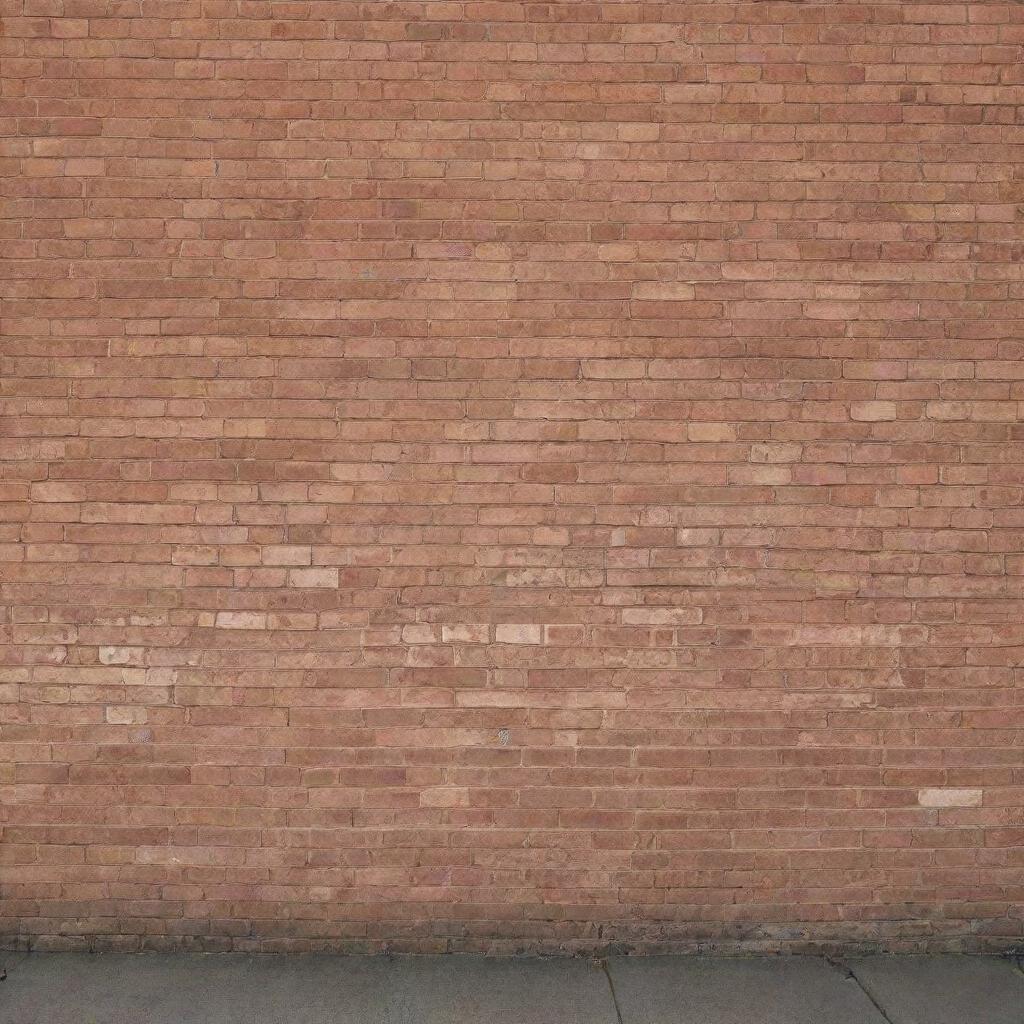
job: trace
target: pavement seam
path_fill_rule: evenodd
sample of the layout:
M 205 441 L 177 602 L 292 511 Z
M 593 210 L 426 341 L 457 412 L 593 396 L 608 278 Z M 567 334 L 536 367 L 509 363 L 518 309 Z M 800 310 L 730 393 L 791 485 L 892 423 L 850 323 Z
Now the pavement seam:
M 1011 955 L 1009 958 L 1011 963 L 1019 974 L 1024 978 L 1024 955 Z
M 604 957 L 598 960 L 608 983 L 609 988 L 618 1024 L 624 1024 L 623 1017 L 607 961 Z
M 886 1024 L 896 1024 L 878 1000 L 850 966 L 843 961 L 826 955 L 825 962 L 842 973 L 849 979 L 853 980 L 882 1017 Z

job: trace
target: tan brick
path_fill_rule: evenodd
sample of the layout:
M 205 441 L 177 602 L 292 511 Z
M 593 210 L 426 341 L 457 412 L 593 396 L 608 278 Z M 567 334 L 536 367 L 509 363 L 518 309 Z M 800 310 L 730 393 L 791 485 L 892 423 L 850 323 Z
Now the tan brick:
M 105 665 L 140 665 L 144 663 L 145 653 L 144 648 L 136 647 L 100 646 L 98 652 L 99 661 Z
M 226 629 L 251 630 L 261 630 L 266 628 L 267 622 L 267 614 L 257 612 L 233 612 L 221 611 L 216 614 L 216 627 Z
M 981 806 L 983 797 L 983 789 L 951 789 L 932 788 L 919 790 L 918 801 L 922 806 L 943 808 Z
M 511 644 L 539 644 L 543 642 L 543 627 L 539 625 L 525 624 L 499 624 L 495 630 L 495 638 L 498 643 Z
M 310 568 L 308 569 L 293 569 L 288 574 L 289 585 L 298 588 L 326 588 L 330 589 L 337 588 L 339 581 L 339 570 L 335 568 Z
M 852 404 L 850 412 L 851 418 L 855 421 L 865 421 L 870 422 L 895 420 L 897 416 L 896 403 L 887 401 L 866 401 Z
M 442 625 L 442 640 L 446 643 L 472 643 L 477 644 L 489 642 L 489 626 L 485 624 L 461 624 L 459 625 Z

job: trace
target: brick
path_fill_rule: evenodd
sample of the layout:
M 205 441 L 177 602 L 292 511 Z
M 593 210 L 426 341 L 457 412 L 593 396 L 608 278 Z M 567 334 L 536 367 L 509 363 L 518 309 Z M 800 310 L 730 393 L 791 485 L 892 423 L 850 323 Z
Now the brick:
M 225 629 L 252 630 L 261 630 L 266 628 L 268 616 L 264 613 L 256 612 L 229 612 L 223 611 L 216 614 L 216 626 Z
M 867 401 L 855 403 L 851 406 L 850 413 L 851 419 L 855 421 L 875 422 L 882 421 L 891 421 L 897 419 L 897 408 L 895 402 L 883 401 Z
M 691 952 L 1014 951 L 1021 949 L 1021 609 L 1024 598 L 1024 324 L 1020 142 L 1024 6 L 1017 3 L 670 4 L 662 2 L 140 3 L 27 0 L 4 22 L 0 385 L 0 770 L 4 896 L 0 941 L 13 947 L 267 951 Z
M 145 649 L 141 647 L 130 647 L 100 646 L 98 650 L 99 661 L 105 665 L 140 665 L 144 663 L 145 655 Z
M 446 643 L 469 643 L 478 644 L 489 643 L 490 630 L 488 624 L 464 624 L 462 625 L 442 625 L 442 640 Z
M 288 572 L 288 582 L 290 586 L 298 588 L 320 588 L 333 589 L 339 586 L 339 570 L 335 568 L 310 568 L 308 569 L 296 569 Z
M 921 806 L 943 808 L 981 806 L 983 798 L 983 789 L 932 789 L 921 789 L 918 794 L 918 801 Z
M 129 707 L 107 707 L 106 712 L 107 723 L 128 725 L 144 723 L 148 720 L 148 710 L 144 707 Z
M 509 644 L 522 644 L 529 645 L 543 643 L 543 627 L 536 625 L 510 624 L 499 624 L 495 630 L 495 638 L 498 643 Z

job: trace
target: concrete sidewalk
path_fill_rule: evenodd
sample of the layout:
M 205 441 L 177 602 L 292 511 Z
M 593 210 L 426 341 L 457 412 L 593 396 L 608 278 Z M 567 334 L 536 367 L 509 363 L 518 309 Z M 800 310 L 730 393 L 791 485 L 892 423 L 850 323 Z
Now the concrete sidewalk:
M 1014 960 L 976 957 L 875 957 L 834 961 L 816 958 L 611 957 L 605 960 L 505 958 L 462 956 L 383 957 L 28 954 L 0 953 L 8 977 L 0 983 L 0 1023 L 8 1024 L 692 1024 L 1024 1024 L 1024 973 Z

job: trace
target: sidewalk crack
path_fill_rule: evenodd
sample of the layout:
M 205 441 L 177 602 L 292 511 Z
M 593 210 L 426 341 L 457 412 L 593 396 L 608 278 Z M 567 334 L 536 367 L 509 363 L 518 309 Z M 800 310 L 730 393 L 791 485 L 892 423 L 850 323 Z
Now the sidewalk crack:
M 599 958 L 599 963 L 607 980 L 618 1024 L 624 1024 L 621 1010 L 608 964 L 606 958 Z
M 1024 955 L 1018 954 L 1011 954 L 1009 958 L 1012 965 L 1016 970 L 1020 974 L 1024 977 Z
M 871 991 L 848 964 L 831 956 L 825 956 L 825 961 L 831 966 L 839 971 L 847 978 L 853 981 L 860 989 L 875 1008 L 887 1024 L 895 1024 L 885 1009 Z

